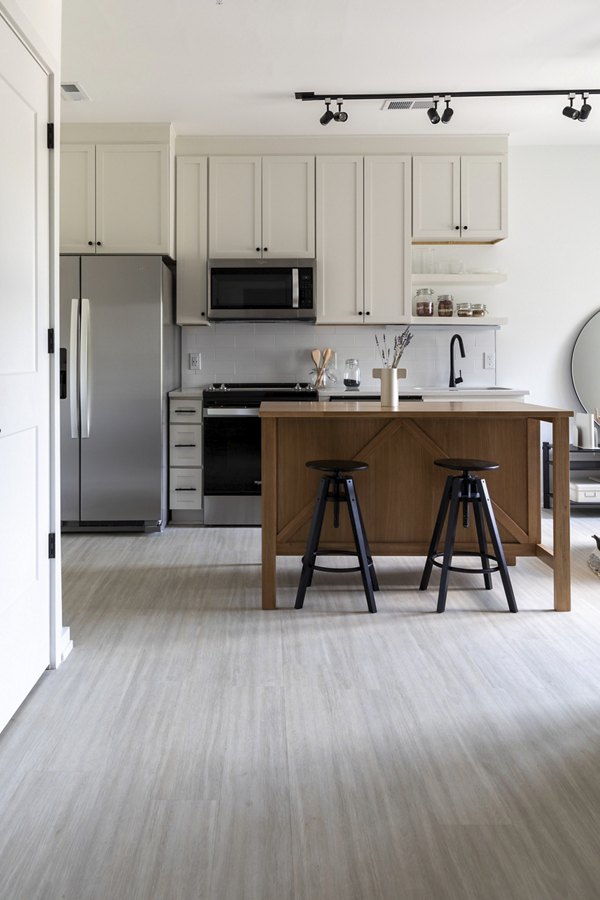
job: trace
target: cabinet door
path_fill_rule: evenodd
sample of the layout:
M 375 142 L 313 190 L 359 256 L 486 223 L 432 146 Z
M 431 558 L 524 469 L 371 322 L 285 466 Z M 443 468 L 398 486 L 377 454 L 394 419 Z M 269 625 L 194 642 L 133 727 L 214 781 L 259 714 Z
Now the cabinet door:
M 169 254 L 170 188 L 169 149 L 167 144 L 107 145 L 96 146 L 96 253 L 138 253 Z
M 461 156 L 461 235 L 464 240 L 477 241 L 488 241 L 499 240 L 507 236 L 507 160 L 505 156 Z
M 60 253 L 94 253 L 96 237 L 95 232 L 95 146 L 87 144 L 61 145 L 60 174 Z
M 460 224 L 460 156 L 414 156 L 413 161 L 413 239 L 417 241 L 459 240 L 461 232 Z
M 261 226 L 261 157 L 211 157 L 209 161 L 209 258 L 256 258 L 262 255 Z
M 363 156 L 328 156 L 316 158 L 316 229 L 317 267 L 317 320 L 318 324 L 333 323 L 359 324 L 364 320 L 363 307 Z
M 406 298 L 410 298 L 411 283 L 410 262 L 410 224 L 411 158 L 407 156 L 367 156 L 364 161 L 364 240 L 365 244 L 364 261 L 364 305 L 365 321 L 376 324 L 403 322 L 410 311 L 405 308 Z
M 178 157 L 177 161 L 176 200 L 176 238 L 177 260 L 176 299 L 176 322 L 180 325 L 190 325 L 207 324 L 207 232 L 208 228 L 207 215 L 207 159 L 203 157 Z
M 279 156 L 262 158 L 262 245 L 264 258 L 314 258 L 315 252 L 315 157 Z

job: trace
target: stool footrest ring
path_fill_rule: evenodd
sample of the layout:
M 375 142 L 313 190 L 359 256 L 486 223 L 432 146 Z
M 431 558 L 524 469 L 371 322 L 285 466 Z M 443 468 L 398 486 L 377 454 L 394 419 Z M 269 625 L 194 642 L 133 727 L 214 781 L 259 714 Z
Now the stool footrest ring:
M 449 565 L 445 568 L 450 571 L 460 572 L 470 574 L 490 574 L 499 571 L 499 567 L 497 558 L 490 554 L 485 554 L 485 560 L 492 561 L 497 564 L 489 567 L 468 568 L 451 565 Z M 482 554 L 474 551 L 458 551 L 454 553 L 452 558 L 459 557 L 475 557 L 481 560 Z M 445 553 L 441 552 L 430 558 L 433 565 L 439 568 L 443 568 L 443 562 L 439 562 L 437 557 L 443 557 Z

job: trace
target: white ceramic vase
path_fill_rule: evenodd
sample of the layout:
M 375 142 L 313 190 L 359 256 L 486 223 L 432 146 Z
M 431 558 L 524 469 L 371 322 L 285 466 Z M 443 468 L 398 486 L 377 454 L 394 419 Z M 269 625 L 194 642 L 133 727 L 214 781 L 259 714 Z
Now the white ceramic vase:
M 406 377 L 406 369 L 390 368 L 374 368 L 372 371 L 372 376 L 381 380 L 381 408 L 398 409 L 399 404 L 398 397 L 398 378 Z

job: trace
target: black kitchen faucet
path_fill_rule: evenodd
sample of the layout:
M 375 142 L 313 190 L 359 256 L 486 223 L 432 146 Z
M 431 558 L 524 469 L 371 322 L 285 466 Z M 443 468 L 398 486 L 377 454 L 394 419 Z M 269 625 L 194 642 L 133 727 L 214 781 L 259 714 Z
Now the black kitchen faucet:
M 462 358 L 465 358 L 465 353 L 463 341 L 460 334 L 454 334 L 451 339 L 450 344 L 450 369 L 449 388 L 455 388 L 458 384 L 463 382 L 462 372 L 459 368 L 459 375 L 455 377 L 454 352 L 454 344 L 458 341 L 460 353 Z

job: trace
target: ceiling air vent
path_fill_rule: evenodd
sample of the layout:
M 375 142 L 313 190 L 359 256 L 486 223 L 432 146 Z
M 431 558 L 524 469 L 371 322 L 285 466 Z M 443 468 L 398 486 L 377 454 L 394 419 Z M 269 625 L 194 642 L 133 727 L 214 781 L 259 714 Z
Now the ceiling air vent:
M 398 110 L 421 109 L 428 109 L 432 104 L 432 99 L 426 98 L 421 99 L 399 99 L 385 100 L 382 106 L 382 110 Z
M 61 92 L 63 100 L 70 101 L 84 101 L 89 100 L 89 97 L 77 82 L 67 82 L 65 83 L 61 83 Z

